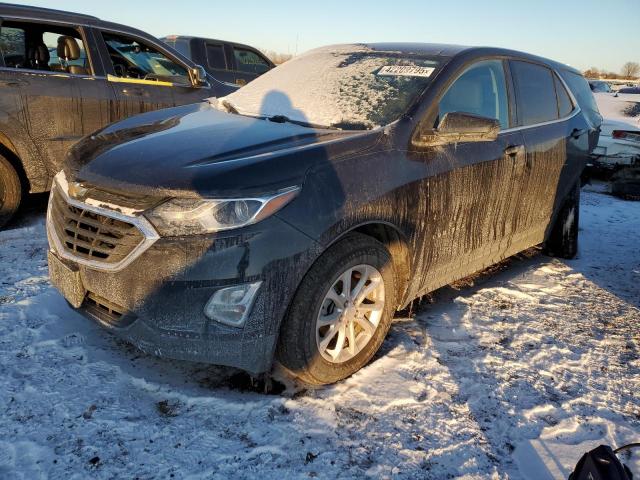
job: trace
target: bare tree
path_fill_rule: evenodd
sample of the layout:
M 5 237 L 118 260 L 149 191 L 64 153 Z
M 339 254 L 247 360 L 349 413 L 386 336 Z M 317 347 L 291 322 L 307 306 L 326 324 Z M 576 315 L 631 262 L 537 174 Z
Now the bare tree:
M 636 62 L 626 62 L 622 68 L 621 73 L 623 77 L 629 79 L 633 79 L 637 77 L 640 72 L 640 64 Z
M 599 69 L 596 67 L 591 67 L 583 72 L 584 76 L 588 78 L 599 78 L 601 73 Z
M 293 55 L 289 54 L 286 54 L 280 53 L 273 51 L 263 51 L 263 52 L 274 64 L 278 65 L 283 63 L 291 59 Z

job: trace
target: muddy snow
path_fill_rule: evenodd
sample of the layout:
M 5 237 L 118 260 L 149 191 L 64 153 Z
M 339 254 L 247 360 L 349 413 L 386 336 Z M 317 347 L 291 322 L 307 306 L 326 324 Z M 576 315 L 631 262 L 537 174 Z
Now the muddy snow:
M 280 395 L 258 393 L 238 371 L 159 359 L 139 353 L 71 310 L 47 280 L 44 217 L 40 209 L 29 213 L 0 236 L 0 478 L 293 478 L 495 478 L 530 479 L 565 478 L 582 453 L 600 444 L 619 445 L 640 439 L 640 247 L 640 203 L 624 202 L 589 187 L 583 194 L 580 256 L 574 261 L 559 261 L 532 250 L 457 285 L 439 290 L 432 298 L 399 317 L 381 351 L 369 366 L 341 384 L 309 392 L 291 385 Z M 640 474 L 640 453 L 625 460 Z

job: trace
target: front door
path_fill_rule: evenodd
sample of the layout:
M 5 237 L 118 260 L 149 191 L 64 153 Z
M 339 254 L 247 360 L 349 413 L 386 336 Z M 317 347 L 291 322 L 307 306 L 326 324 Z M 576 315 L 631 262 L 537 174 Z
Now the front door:
M 420 276 L 415 285 L 416 293 L 433 290 L 498 261 L 513 250 L 513 238 L 517 233 L 517 213 L 521 203 L 519 188 L 527 169 L 522 133 L 518 130 L 510 130 L 511 124 L 507 80 L 502 59 L 480 61 L 470 66 L 450 85 L 439 101 L 435 129 L 446 114 L 453 112 L 466 113 L 499 120 L 502 131 L 495 140 L 487 141 L 461 142 L 408 153 L 411 160 L 424 162 L 428 173 L 419 190 L 421 197 L 415 202 L 419 211 L 416 217 L 415 236 L 416 240 L 414 264 L 420 266 L 416 270 Z
M 233 62 L 233 69 L 232 73 L 236 84 L 242 86 L 270 70 L 271 66 L 267 60 L 255 51 L 240 46 L 232 45 L 231 48 L 233 52 L 232 58 Z
M 113 112 L 114 116 L 118 119 L 123 119 L 136 114 L 174 106 L 177 104 L 174 94 L 174 86 L 192 87 L 188 72 L 187 67 L 170 58 L 157 46 L 146 40 L 126 34 L 106 31 L 95 31 L 97 36 L 102 42 L 103 57 L 107 58 L 107 77 L 115 92 L 116 101 Z

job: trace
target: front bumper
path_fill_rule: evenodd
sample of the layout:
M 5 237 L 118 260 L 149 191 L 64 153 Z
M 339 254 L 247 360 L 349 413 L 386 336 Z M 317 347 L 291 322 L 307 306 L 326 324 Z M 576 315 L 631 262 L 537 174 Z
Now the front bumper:
M 147 353 L 165 357 L 238 367 L 255 374 L 271 369 L 280 323 L 300 281 L 319 253 L 319 248 L 314 241 L 275 216 L 233 233 L 171 238 L 162 237 L 122 269 L 115 271 L 105 271 L 64 258 L 53 246 L 51 254 L 71 268 L 50 276 L 55 286 L 64 292 L 65 275 L 78 277 L 86 296 L 77 310 Z M 256 281 L 263 281 L 250 314 L 243 328 L 225 326 L 206 317 L 203 312 L 204 306 L 216 290 L 227 286 Z

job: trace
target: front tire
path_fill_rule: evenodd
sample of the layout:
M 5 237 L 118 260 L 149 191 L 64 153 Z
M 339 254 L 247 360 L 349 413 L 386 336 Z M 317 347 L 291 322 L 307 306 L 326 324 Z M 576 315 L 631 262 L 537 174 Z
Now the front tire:
M 22 195 L 22 191 L 20 179 L 17 173 L 11 164 L 7 159 L 0 155 L 0 228 L 7 224 L 19 207 Z
M 395 273 L 391 256 L 383 244 L 365 235 L 354 233 L 347 236 L 328 249 L 317 261 L 303 279 L 295 295 L 280 332 L 277 355 L 279 361 L 289 373 L 308 384 L 315 385 L 330 384 L 348 377 L 367 364 L 380 347 L 390 327 L 396 305 Z
M 552 256 L 568 259 L 573 259 L 577 255 L 578 249 L 579 216 L 580 198 L 580 181 L 578 181 L 566 198 L 556 219 L 550 234 L 544 246 L 545 253 Z

